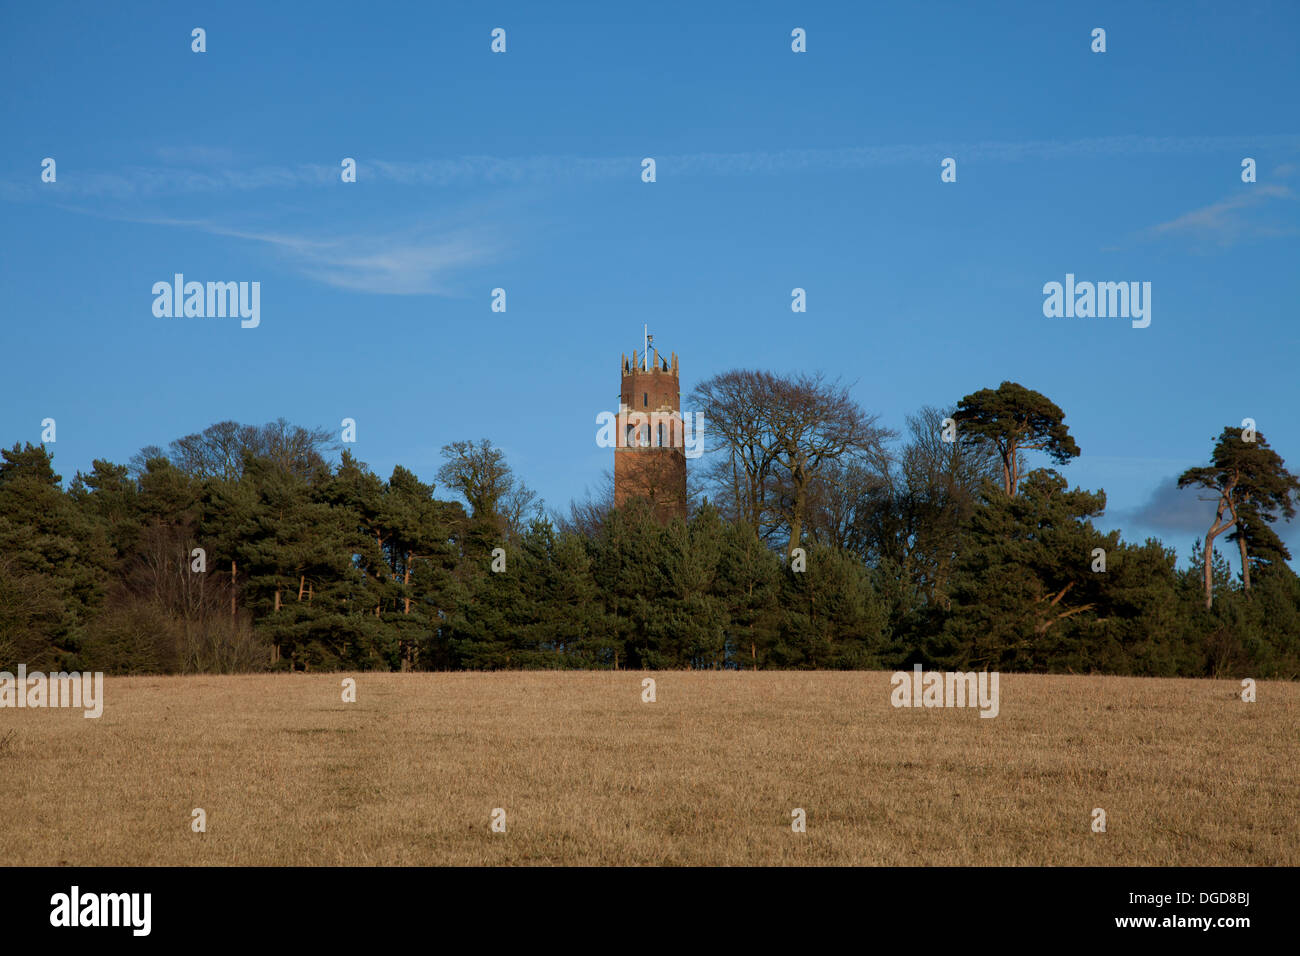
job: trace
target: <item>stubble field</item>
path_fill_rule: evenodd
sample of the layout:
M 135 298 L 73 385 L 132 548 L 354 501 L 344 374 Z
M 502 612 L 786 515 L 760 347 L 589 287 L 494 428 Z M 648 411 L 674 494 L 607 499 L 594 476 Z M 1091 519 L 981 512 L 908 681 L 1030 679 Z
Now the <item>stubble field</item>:
M 982 720 L 977 709 L 895 709 L 887 673 L 532 673 L 356 674 L 357 702 L 341 700 L 342 674 L 107 679 L 103 718 L 84 719 L 80 710 L 0 709 L 0 828 L 0 857 L 9 865 L 668 865 L 823 864 L 856 865 L 1295 865 L 1300 862 L 1300 685 L 1262 681 L 1255 704 L 1240 701 L 1238 682 L 1095 677 L 1001 675 L 999 717 Z M 642 679 L 656 679 L 657 701 L 642 703 Z M 793 809 L 806 810 L 807 833 L 791 831 Z M 1106 833 L 1092 833 L 1094 807 L 1106 811 Z M 194 808 L 206 811 L 206 833 L 190 828 Z M 505 810 L 505 833 L 489 828 L 495 808 Z

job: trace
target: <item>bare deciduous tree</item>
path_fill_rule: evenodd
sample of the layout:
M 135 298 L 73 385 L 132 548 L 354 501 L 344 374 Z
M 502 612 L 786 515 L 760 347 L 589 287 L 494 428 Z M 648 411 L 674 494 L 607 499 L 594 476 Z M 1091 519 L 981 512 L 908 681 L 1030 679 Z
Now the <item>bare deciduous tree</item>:
M 705 413 L 706 454 L 710 455 L 707 476 L 712 482 L 724 512 L 760 531 L 769 527 L 768 487 L 771 481 L 774 459 L 764 433 L 766 426 L 762 411 L 767 389 L 767 374 L 737 369 L 717 375 L 699 384 L 692 393 L 691 402 Z
M 594 537 L 603 525 L 606 517 L 614 506 L 614 475 L 612 470 L 606 469 L 602 474 L 596 490 L 586 489 L 584 498 L 571 500 L 567 515 L 557 512 L 552 513 L 552 520 L 557 529 L 563 532 L 577 534 L 586 537 Z
M 851 397 L 847 386 L 825 381 L 821 373 L 783 376 L 761 371 L 734 370 L 706 380 L 693 392 L 693 400 L 700 406 L 717 441 L 713 450 L 722 453 L 726 463 L 714 473 L 722 476 L 721 490 L 733 503 L 739 517 L 758 528 L 777 520 L 788 532 L 787 555 L 799 545 L 808 516 L 813 484 L 843 461 L 883 456 L 883 441 L 893 433 L 877 425 L 877 416 L 867 414 Z
M 324 464 L 323 452 L 332 449 L 333 433 L 323 428 L 306 428 L 291 424 L 281 418 L 260 426 L 244 425 L 231 421 L 216 423 L 200 433 L 194 433 L 172 441 L 165 455 L 179 470 L 193 477 L 237 480 L 243 473 L 245 454 L 266 458 L 283 470 L 305 479 Z M 157 446 L 148 446 L 131 460 L 137 474 L 142 472 L 149 458 L 165 456 Z
M 445 461 L 437 473 L 438 481 L 460 493 L 470 505 L 472 516 L 476 519 L 498 522 L 511 533 L 520 532 L 533 518 L 542 515 L 543 504 L 535 493 L 513 474 L 502 450 L 494 447 L 488 439 L 482 439 L 477 443 L 466 440 L 456 441 L 444 446 L 441 451 Z

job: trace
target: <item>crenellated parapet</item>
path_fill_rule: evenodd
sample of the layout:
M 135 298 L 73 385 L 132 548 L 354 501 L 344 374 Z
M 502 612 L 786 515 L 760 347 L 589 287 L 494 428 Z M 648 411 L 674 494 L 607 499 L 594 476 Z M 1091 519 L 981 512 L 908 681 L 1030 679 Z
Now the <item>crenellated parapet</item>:
M 650 362 L 645 362 L 646 354 L 633 350 L 630 360 L 625 352 L 621 357 L 621 371 L 623 375 L 655 373 L 668 374 L 676 377 L 679 373 L 678 355 L 674 352 L 670 353 L 670 359 L 662 357 L 657 349 L 653 348 L 649 350 Z

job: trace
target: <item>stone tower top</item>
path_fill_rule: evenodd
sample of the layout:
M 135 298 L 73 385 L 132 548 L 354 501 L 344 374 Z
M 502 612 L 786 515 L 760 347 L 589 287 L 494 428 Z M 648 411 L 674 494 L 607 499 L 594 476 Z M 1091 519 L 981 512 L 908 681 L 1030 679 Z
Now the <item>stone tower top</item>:
M 650 503 L 658 520 L 665 523 L 676 518 L 686 519 L 686 460 L 684 452 L 684 426 L 680 409 L 680 386 L 678 356 L 674 352 L 667 360 L 652 346 L 652 337 L 645 331 L 644 350 L 622 355 L 618 425 L 615 448 L 615 507 L 621 507 L 632 498 L 645 499 Z
M 671 353 L 671 360 L 662 357 L 656 348 L 651 348 L 649 352 L 650 362 L 646 361 L 647 353 L 639 353 L 634 349 L 629 362 L 628 354 L 624 353 L 621 359 L 621 370 L 623 375 L 631 375 L 637 373 L 644 374 L 648 372 L 669 374 L 677 377 L 679 373 L 678 357 L 675 352 Z

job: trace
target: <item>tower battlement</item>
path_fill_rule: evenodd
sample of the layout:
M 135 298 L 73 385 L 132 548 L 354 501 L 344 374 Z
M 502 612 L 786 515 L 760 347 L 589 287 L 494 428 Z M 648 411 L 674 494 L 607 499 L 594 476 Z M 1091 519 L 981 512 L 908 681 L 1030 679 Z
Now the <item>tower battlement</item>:
M 621 358 L 621 371 L 624 376 L 638 374 L 660 373 L 667 374 L 677 377 L 679 372 L 678 357 L 675 352 L 671 352 L 671 360 L 662 358 L 657 349 L 651 349 L 646 352 L 640 353 L 640 360 L 636 349 L 632 352 L 630 362 L 628 356 L 625 352 Z M 645 359 L 652 355 L 652 360 L 646 363 Z

